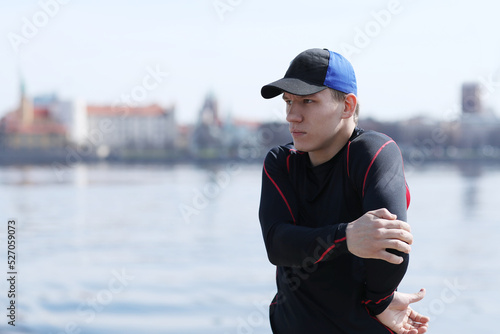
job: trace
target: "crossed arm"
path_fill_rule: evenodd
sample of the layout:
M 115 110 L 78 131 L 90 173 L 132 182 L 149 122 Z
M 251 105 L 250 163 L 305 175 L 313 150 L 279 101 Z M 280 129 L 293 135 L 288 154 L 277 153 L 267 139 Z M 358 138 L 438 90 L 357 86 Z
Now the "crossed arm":
M 406 223 L 406 210 L 409 204 L 409 194 L 404 175 L 402 160 L 398 146 L 389 138 L 382 136 L 377 136 L 372 141 L 358 142 L 357 152 L 362 154 L 353 155 L 353 163 L 364 167 L 352 170 L 352 177 L 358 189 L 362 189 L 362 203 L 364 215 L 347 226 L 346 231 L 347 244 L 350 252 L 359 257 L 366 259 L 367 271 L 367 295 L 378 291 L 370 291 L 371 287 L 385 291 L 394 290 L 395 286 L 384 283 L 384 279 L 388 278 L 392 281 L 400 281 L 403 277 L 407 267 L 398 265 L 407 261 L 413 239 L 409 224 Z M 379 321 L 394 331 L 399 334 L 417 334 L 425 333 L 427 329 L 429 318 L 421 315 L 411 309 L 409 305 L 422 299 L 425 295 L 425 289 L 413 294 L 405 294 L 395 291 L 389 304 L 381 308 L 375 305 L 372 310 Z M 381 140 L 375 147 L 386 141 L 377 152 L 370 165 L 366 167 L 367 158 L 363 153 L 371 151 L 370 155 L 374 153 L 372 143 Z M 388 273 L 380 276 L 379 272 Z M 392 263 L 400 266 L 394 267 Z
M 425 291 L 410 295 L 393 292 L 397 285 L 388 281 L 399 282 L 406 270 L 407 261 L 413 239 L 409 226 L 406 222 L 406 203 L 396 205 L 384 203 L 384 194 L 377 193 L 380 189 L 379 185 L 367 184 L 363 209 L 366 213 L 359 218 L 347 224 L 340 224 L 315 228 L 294 225 L 297 214 L 294 195 L 286 198 L 282 193 L 289 194 L 294 192 L 286 177 L 281 179 L 282 171 L 276 169 L 276 165 L 266 163 L 264 167 L 263 184 L 263 191 L 274 192 L 274 196 L 268 196 L 265 200 L 261 199 L 261 222 L 269 259 L 274 264 L 284 266 L 300 266 L 302 259 L 314 256 L 316 261 L 332 259 L 343 252 L 348 251 L 361 258 L 367 259 L 367 290 L 370 294 L 370 286 L 379 289 L 371 291 L 372 296 L 391 296 L 380 305 L 375 305 L 371 310 L 380 322 L 400 334 L 410 334 L 425 333 L 429 319 L 420 315 L 411 309 L 408 305 L 423 298 Z M 274 216 L 289 217 L 284 220 L 271 220 L 262 214 L 272 210 Z M 386 209 L 377 209 L 387 207 L 402 216 L 402 220 L 398 220 L 396 216 Z M 403 264 L 398 270 L 394 271 L 394 264 Z M 318 248 L 325 251 L 321 257 Z M 397 279 L 386 279 L 391 276 Z M 372 168 L 376 172 L 376 165 Z
M 410 226 L 406 222 L 397 220 L 395 215 L 391 214 L 387 209 L 380 209 L 367 213 L 354 222 L 348 224 L 346 231 L 347 244 L 350 252 L 357 256 L 364 258 L 381 259 L 393 264 L 400 264 L 403 260 L 403 258 L 387 251 L 386 248 L 392 248 L 404 253 L 410 253 L 413 238 L 410 232 Z M 423 299 L 425 295 L 425 289 L 421 289 L 419 292 L 411 294 L 400 293 L 396 291 L 392 300 L 388 307 L 381 313 L 375 316 L 380 322 L 394 331 L 398 334 L 419 334 L 426 333 L 430 319 L 428 317 L 421 315 L 410 307 L 411 303 L 417 302 Z

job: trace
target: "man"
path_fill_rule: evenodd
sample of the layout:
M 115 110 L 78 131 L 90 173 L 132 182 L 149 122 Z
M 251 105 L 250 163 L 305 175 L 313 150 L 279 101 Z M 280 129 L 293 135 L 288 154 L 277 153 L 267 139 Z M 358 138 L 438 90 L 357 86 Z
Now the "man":
M 412 238 L 409 225 L 405 221 L 410 198 L 404 175 L 401 153 L 395 142 L 385 135 L 357 128 L 357 85 L 353 67 L 343 56 L 327 50 L 311 49 L 300 53 L 292 62 L 284 78 L 263 87 L 261 93 L 264 98 L 273 98 L 281 94 L 286 104 L 286 116 L 294 143 L 273 148 L 268 154 L 264 162 L 259 216 L 269 260 L 277 266 L 277 293 L 270 307 L 270 317 L 273 333 L 283 334 L 328 333 L 387 333 L 410 334 L 425 333 L 429 319 L 413 311 L 408 305 L 424 298 L 425 289 L 415 294 L 403 294 L 395 291 L 406 271 Z

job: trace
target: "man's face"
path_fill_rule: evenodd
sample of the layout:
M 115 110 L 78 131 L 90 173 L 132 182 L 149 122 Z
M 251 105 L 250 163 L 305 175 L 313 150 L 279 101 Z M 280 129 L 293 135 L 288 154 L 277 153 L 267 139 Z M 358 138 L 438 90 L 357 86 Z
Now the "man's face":
M 344 102 L 337 101 L 333 98 L 329 88 L 312 95 L 304 96 L 294 95 L 287 93 L 283 93 L 283 98 L 286 103 L 286 119 L 289 123 L 289 128 L 293 138 L 296 149 L 301 151 L 308 152 L 312 161 L 314 156 L 321 158 L 327 158 L 334 148 L 338 146 L 337 140 L 337 135 L 344 124 L 343 113 L 345 107 Z

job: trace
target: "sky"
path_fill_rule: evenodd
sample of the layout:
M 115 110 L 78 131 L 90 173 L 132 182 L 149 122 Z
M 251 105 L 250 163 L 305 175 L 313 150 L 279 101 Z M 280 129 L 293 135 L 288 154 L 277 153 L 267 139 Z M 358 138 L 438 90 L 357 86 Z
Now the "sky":
M 63 100 L 82 99 L 88 104 L 127 105 L 144 105 L 155 102 L 166 107 L 174 105 L 178 123 L 193 123 L 207 94 L 214 94 L 219 102 L 221 116 L 252 120 L 269 121 L 284 119 L 284 103 L 280 99 L 264 100 L 260 95 L 261 86 L 283 77 L 291 60 L 302 51 L 313 47 L 326 48 L 341 53 L 351 61 L 356 71 L 361 112 L 360 117 L 374 117 L 381 120 L 398 120 L 421 116 L 447 121 L 456 118 L 459 108 L 461 84 L 465 82 L 478 82 L 483 87 L 483 103 L 498 114 L 500 107 L 500 4 L 494 1 L 370 0 L 348 1 L 314 0 L 307 1 L 287 0 L 192 0 L 188 1 L 158 0 L 125 1 L 69 0 L 11 1 L 1 0 L 0 25 L 0 116 L 16 108 L 19 98 L 20 77 L 24 78 L 27 95 L 32 96 L 55 93 Z

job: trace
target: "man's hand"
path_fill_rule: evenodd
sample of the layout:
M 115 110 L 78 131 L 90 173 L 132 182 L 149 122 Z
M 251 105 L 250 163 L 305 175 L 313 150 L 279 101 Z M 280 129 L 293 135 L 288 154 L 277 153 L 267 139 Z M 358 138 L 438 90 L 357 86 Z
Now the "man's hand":
M 375 317 L 383 324 L 398 334 L 419 334 L 426 333 L 428 328 L 429 318 L 421 315 L 409 307 L 409 304 L 419 301 L 425 297 L 425 289 L 421 289 L 418 293 L 409 294 L 396 292 L 394 294 L 394 298 L 387 308 L 380 314 Z
M 395 215 L 391 214 L 387 209 L 380 209 L 368 212 L 355 221 L 348 224 L 346 231 L 346 239 L 348 250 L 353 254 L 362 258 L 366 258 L 381 259 L 393 264 L 399 264 L 403 261 L 402 257 L 393 254 L 386 251 L 386 249 L 394 249 L 406 253 L 410 253 L 413 237 L 410 231 L 410 226 L 405 222 L 397 220 Z

